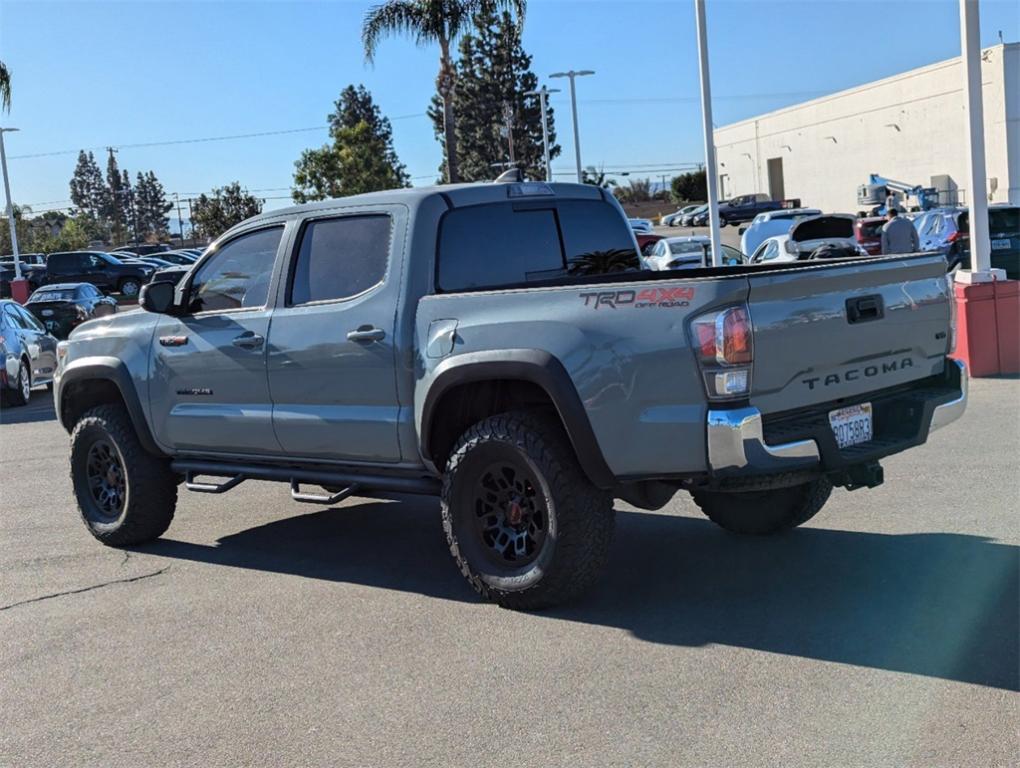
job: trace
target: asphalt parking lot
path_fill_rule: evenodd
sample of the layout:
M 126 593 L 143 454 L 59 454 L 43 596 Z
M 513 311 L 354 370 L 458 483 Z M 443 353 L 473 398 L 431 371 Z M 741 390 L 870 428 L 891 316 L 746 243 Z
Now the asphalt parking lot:
M 3 410 L 0 429 L 0 637 L 0 766 L 139 765 L 620 766 L 1003 766 L 1016 764 L 1018 695 L 1020 380 L 975 380 L 968 414 L 919 448 L 886 461 L 886 485 L 871 491 L 837 491 L 819 517 L 790 535 L 769 539 L 737 539 L 706 521 L 683 494 L 658 513 L 638 512 L 620 503 L 609 572 L 581 603 L 529 616 L 480 603 L 462 580 L 446 551 L 435 502 L 350 499 L 336 510 L 294 504 L 283 486 L 251 482 L 222 497 L 182 493 L 175 522 L 162 541 L 126 552 L 104 548 L 91 538 L 75 515 L 67 472 L 67 436 L 54 420 L 48 392 L 36 391 L 28 408 Z

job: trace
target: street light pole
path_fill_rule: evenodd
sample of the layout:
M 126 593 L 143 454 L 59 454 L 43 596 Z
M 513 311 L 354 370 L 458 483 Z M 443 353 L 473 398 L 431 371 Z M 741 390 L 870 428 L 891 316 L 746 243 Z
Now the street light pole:
M 718 198 L 716 164 L 711 103 L 711 95 L 704 0 L 695 0 L 696 21 L 698 42 L 700 81 L 706 166 L 707 194 L 708 198 L 710 234 L 713 266 L 723 266 L 722 256 L 718 212 Z
M 536 91 L 527 92 L 523 95 L 539 95 L 541 114 L 541 118 L 543 137 L 543 145 L 544 161 L 546 177 L 546 182 L 552 182 L 552 173 L 550 159 L 546 98 L 548 94 L 560 92 L 560 89 L 549 89 L 544 85 Z
M 591 70 L 582 70 L 578 71 L 570 70 L 566 72 L 551 73 L 550 78 L 560 78 L 565 77 L 569 78 L 573 127 L 575 152 L 577 182 L 582 183 L 582 172 L 577 112 L 576 102 L 575 81 L 576 77 L 592 75 L 596 73 Z
M 2 173 L 6 204 L 6 210 L 10 231 L 15 270 L 15 277 L 11 284 L 12 298 L 23 304 L 27 300 L 27 287 L 22 276 L 19 249 L 16 230 L 16 223 L 10 189 L 3 133 L 19 131 L 19 128 L 0 128 L 0 167 L 2 167 Z

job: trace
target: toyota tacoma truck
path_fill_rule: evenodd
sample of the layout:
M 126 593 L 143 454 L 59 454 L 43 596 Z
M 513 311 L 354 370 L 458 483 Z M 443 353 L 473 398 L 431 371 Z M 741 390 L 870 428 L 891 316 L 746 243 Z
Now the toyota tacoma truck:
M 221 494 L 249 479 L 287 482 L 294 501 L 331 506 L 347 496 L 438 495 L 446 541 L 459 569 L 477 593 L 506 607 L 533 610 L 572 598 L 591 584 L 609 556 L 615 498 L 645 509 L 661 509 L 677 491 L 686 491 L 712 521 L 737 534 L 773 534 L 804 523 L 822 508 L 834 486 L 855 489 L 882 483 L 882 458 L 925 442 L 930 432 L 961 416 L 966 402 L 966 371 L 951 359 L 951 309 L 943 259 L 927 255 L 685 270 L 681 273 L 639 270 L 636 242 L 617 200 L 596 186 L 513 182 L 404 189 L 296 206 L 251 218 L 225 233 L 179 283 L 153 282 L 141 290 L 142 309 L 86 322 L 61 343 L 54 395 L 60 422 L 71 433 L 70 466 L 77 506 L 89 532 L 107 546 L 137 545 L 162 535 L 172 522 L 180 486 L 195 492 Z

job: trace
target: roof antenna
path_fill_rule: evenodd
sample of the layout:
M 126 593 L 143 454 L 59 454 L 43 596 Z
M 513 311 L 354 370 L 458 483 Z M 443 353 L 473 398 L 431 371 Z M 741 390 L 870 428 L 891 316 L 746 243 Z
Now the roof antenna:
M 525 180 L 523 172 L 518 166 L 507 170 L 502 173 L 495 179 L 495 183 L 507 183 L 522 182 Z

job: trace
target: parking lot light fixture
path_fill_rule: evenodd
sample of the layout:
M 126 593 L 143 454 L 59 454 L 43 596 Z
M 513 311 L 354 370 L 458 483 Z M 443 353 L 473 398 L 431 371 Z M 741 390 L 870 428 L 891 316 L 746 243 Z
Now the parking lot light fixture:
M 540 103 L 543 137 L 543 147 L 546 182 L 553 182 L 552 173 L 550 160 L 546 98 L 548 94 L 560 92 L 560 89 L 549 89 L 544 85 L 539 90 L 526 92 L 524 95 L 539 96 Z
M 9 223 L 15 271 L 15 280 L 19 282 L 22 278 L 14 212 L 14 208 L 11 197 L 4 142 L 4 134 L 10 132 L 17 132 L 19 128 L 7 127 L 0 127 L 0 165 L 2 172 L 6 206 L 6 213 Z M 14 289 L 12 284 L 12 295 Z
M 582 70 L 578 71 L 571 70 L 564 72 L 551 73 L 550 78 L 560 78 L 569 77 L 574 138 L 577 182 L 582 183 L 583 177 L 582 172 L 576 101 L 575 82 L 576 77 L 593 75 L 596 73 L 591 70 Z
M 699 64 L 701 100 L 705 154 L 706 188 L 708 200 L 708 218 L 713 266 L 722 266 L 722 257 L 718 210 L 718 178 L 712 114 L 705 6 L 704 0 L 695 0 L 696 26 Z

